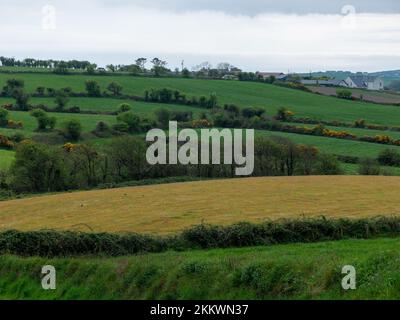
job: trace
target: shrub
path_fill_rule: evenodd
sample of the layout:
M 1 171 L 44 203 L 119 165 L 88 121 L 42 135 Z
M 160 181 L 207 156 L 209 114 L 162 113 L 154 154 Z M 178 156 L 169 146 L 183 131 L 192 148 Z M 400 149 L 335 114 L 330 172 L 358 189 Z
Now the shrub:
M 130 111 L 131 111 L 132 108 L 130 104 L 124 103 L 122 104 L 120 104 L 118 108 L 118 113 L 124 113 Z
M 86 90 L 89 96 L 94 97 L 99 97 L 101 96 L 101 92 L 99 84 L 95 81 L 93 80 L 89 80 L 85 82 Z
M 366 159 L 361 159 L 359 163 L 359 174 L 362 175 L 380 175 L 381 170 L 378 161 L 373 159 L 365 158 Z
M 37 130 L 39 131 L 46 130 L 48 129 L 53 130 L 56 124 L 56 118 L 54 117 L 49 117 L 45 111 L 41 109 L 35 109 L 31 111 L 31 116 L 33 116 L 37 121 L 38 125 Z
M 81 122 L 75 119 L 73 119 L 68 121 L 63 124 L 63 132 L 64 136 L 68 139 L 71 139 L 72 141 L 76 141 L 80 139 L 82 131 L 82 127 Z
M 318 159 L 317 166 L 316 164 L 315 174 L 326 175 L 338 175 L 342 173 L 342 171 L 340 163 L 336 157 L 332 155 L 325 154 L 321 154 Z
M 14 144 L 8 137 L 1 135 L 0 136 L 0 148 L 11 149 L 15 148 L 14 147 Z
M 68 93 L 64 90 L 58 90 L 55 95 L 55 100 L 57 107 L 58 110 L 63 110 L 66 105 L 67 105 L 69 100 Z
M 119 122 L 121 123 L 114 124 L 112 128 L 114 129 L 112 130 L 123 133 L 128 133 L 129 131 L 129 126 L 125 123 L 123 122 Z
M 337 95 L 339 98 L 346 99 L 352 99 L 352 92 L 348 90 L 342 89 L 338 89 L 337 91 Z
M 124 113 L 120 113 L 117 117 L 117 121 L 125 123 L 128 127 L 128 131 L 132 133 L 136 133 L 141 131 L 141 121 L 140 117 L 132 112 L 126 112 Z
M 293 112 L 283 107 L 282 107 L 278 109 L 277 114 L 275 117 L 276 120 L 283 121 L 289 121 L 293 118 L 294 114 Z
M 389 149 L 389 148 L 384 150 L 379 154 L 378 159 L 379 163 L 384 166 L 400 166 L 400 154 L 396 151 L 393 149 Z
M 2 108 L 0 108 L 0 127 L 3 127 L 7 125 L 8 123 L 9 118 L 7 117 L 9 117 L 9 113 L 6 109 Z
M 20 121 L 16 121 L 9 119 L 11 120 L 8 120 L 6 127 L 9 129 L 22 129 L 23 127 L 23 123 Z
M 122 90 L 123 89 L 121 85 L 115 82 L 111 82 L 107 87 L 107 91 L 108 90 L 115 96 L 119 96 L 121 94 Z

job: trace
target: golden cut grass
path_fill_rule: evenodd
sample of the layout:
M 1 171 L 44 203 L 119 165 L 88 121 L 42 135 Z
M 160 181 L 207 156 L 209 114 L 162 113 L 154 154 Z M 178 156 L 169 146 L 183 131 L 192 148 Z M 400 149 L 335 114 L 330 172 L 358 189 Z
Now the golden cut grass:
M 177 232 L 187 227 L 203 223 L 227 225 L 244 221 L 257 223 L 270 219 L 312 217 L 324 216 L 334 218 L 357 218 L 384 215 L 400 215 L 400 177 L 330 176 L 316 177 L 277 177 L 237 179 L 184 183 L 68 193 L 0 202 L 0 230 L 14 229 L 23 231 L 45 229 L 106 232 L 135 232 L 157 234 L 168 234 Z

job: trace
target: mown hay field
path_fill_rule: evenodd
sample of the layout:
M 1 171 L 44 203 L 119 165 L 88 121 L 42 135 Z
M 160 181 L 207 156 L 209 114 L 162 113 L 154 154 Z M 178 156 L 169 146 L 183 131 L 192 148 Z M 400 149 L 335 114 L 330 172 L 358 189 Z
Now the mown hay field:
M 286 177 L 234 179 L 126 188 L 61 194 L 0 202 L 0 229 L 37 230 L 41 229 L 74 230 L 103 232 L 134 232 L 158 234 L 168 234 L 177 232 L 187 227 L 203 223 L 227 225 L 242 221 L 259 222 L 269 219 L 315 217 L 323 215 L 328 217 L 339 218 L 343 217 L 352 218 L 368 217 L 380 215 L 400 215 L 398 191 L 400 187 L 400 177 L 324 177 L 319 177 Z

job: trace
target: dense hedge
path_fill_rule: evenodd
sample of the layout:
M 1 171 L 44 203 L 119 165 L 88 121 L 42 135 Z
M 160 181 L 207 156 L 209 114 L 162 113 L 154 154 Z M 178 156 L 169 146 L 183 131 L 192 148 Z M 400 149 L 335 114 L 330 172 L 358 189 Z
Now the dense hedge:
M 89 255 L 112 256 L 120 256 L 151 252 L 162 252 L 168 250 L 180 250 L 239 247 L 280 244 L 295 243 L 308 243 L 322 241 L 346 239 L 366 239 L 381 236 L 400 236 L 400 217 L 379 217 L 372 219 L 348 220 L 349 219 L 331 220 L 324 218 L 315 219 L 271 221 L 260 224 L 241 223 L 226 227 L 220 226 L 200 225 L 186 230 L 180 234 L 173 236 L 160 237 L 136 234 L 126 234 L 88 233 L 45 231 L 30 232 L 8 231 L 0 233 L 0 254 L 13 254 L 23 256 L 32 256 L 55 257 Z

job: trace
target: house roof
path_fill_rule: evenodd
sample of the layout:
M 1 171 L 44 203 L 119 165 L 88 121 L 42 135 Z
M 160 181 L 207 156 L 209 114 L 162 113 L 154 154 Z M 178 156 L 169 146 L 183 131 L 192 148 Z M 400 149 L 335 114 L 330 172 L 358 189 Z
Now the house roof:
M 332 79 L 334 80 L 301 80 L 302 84 L 307 85 L 323 85 L 334 86 L 338 86 L 342 80 Z
M 360 76 L 352 76 L 348 77 L 358 86 L 356 87 L 366 87 L 368 82 L 369 83 L 375 81 L 380 78 L 376 76 L 358 75 Z
M 282 76 L 286 75 L 284 73 L 270 72 L 258 72 L 258 74 L 265 77 L 271 76 L 280 77 L 278 76 Z

